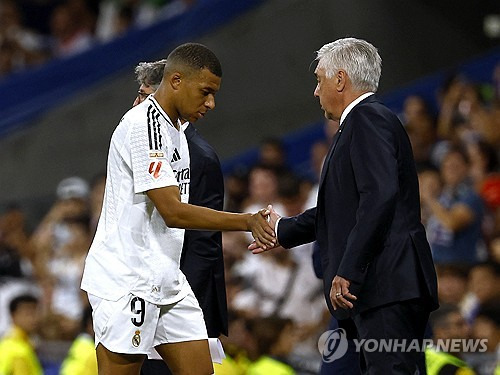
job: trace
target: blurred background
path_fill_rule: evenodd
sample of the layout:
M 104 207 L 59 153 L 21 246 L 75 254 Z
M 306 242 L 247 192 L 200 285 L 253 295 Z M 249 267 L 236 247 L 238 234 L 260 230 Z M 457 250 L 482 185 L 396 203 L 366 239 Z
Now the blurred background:
M 365 39 L 377 47 L 384 62 L 378 96 L 399 115 L 411 138 L 421 182 L 422 213 L 437 265 L 442 303 L 458 308 L 444 311 L 463 319 L 465 328 L 459 335 L 490 339 L 486 357 L 466 358 L 470 366 L 483 375 L 494 371 L 499 339 L 500 179 L 498 164 L 500 137 L 500 9 L 497 1 L 361 0 L 0 0 L 0 237 L 0 336 L 8 331 L 12 321 L 8 307 L 13 297 L 29 292 L 38 298 L 39 327 L 33 330 L 41 344 L 38 352 L 46 373 L 57 373 L 71 343 L 78 333 L 86 302 L 79 289 L 82 266 L 100 213 L 109 140 L 122 115 L 132 106 L 138 87 L 133 71 L 138 62 L 162 59 L 177 45 L 192 40 L 209 46 L 221 60 L 224 75 L 215 110 L 195 125 L 220 154 L 226 183 L 226 211 L 246 212 L 273 202 L 283 215 L 294 215 L 315 204 L 318 174 L 337 124 L 326 122 L 313 93 L 316 82 L 313 74 L 315 51 L 326 43 L 348 35 Z M 244 352 L 250 361 L 273 350 L 298 373 L 316 374 L 322 361 L 316 347 L 318 336 L 327 329 L 329 318 L 312 262 L 313 246 L 252 258 L 245 253 L 249 237 L 232 233 L 224 235 L 227 291 L 231 316 L 230 336 L 224 346 L 236 357 Z M 431 210 L 431 200 L 439 200 L 451 213 L 455 204 L 467 205 L 472 218 L 465 226 L 444 229 L 456 242 L 444 249 L 440 240 L 444 224 Z M 284 334 L 290 347 L 283 347 L 256 327 L 255 319 L 264 317 L 274 330 L 273 338 Z M 285 288 L 291 274 L 309 288 Z M 256 312 L 255 303 L 264 296 L 268 299 L 268 308 Z M 449 315 L 435 319 L 439 333 Z

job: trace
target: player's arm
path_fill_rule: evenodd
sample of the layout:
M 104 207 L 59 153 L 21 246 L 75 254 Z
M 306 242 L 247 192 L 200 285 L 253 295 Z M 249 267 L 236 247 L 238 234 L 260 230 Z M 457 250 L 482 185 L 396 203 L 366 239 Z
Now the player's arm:
M 274 246 L 275 241 L 274 231 L 266 220 L 267 210 L 261 210 L 255 214 L 243 213 L 233 213 L 223 212 L 203 207 L 188 204 L 180 202 L 180 196 L 178 186 L 169 186 L 160 188 L 148 190 L 146 193 L 155 205 L 168 227 L 191 229 L 213 230 L 220 231 L 251 231 L 254 238 L 259 246 Z

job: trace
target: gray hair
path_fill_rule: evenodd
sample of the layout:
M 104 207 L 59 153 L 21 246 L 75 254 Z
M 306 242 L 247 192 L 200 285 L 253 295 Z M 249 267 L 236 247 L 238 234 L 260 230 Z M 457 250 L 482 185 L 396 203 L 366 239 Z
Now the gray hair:
M 163 59 L 158 61 L 152 62 L 140 62 L 135 68 L 136 80 L 140 85 L 144 84 L 153 88 L 156 90 L 159 86 L 163 76 L 165 66 L 167 59 Z
M 371 44 L 364 40 L 353 38 L 344 38 L 324 45 L 317 53 L 318 68 L 324 69 L 327 78 L 332 78 L 340 68 L 345 71 L 349 77 L 355 90 L 364 91 L 376 91 L 378 87 L 381 71 L 382 60 L 376 48 Z

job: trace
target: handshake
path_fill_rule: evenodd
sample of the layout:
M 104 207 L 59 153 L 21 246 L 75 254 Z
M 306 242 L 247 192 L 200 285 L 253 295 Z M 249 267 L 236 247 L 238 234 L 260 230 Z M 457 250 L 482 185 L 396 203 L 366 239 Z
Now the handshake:
M 252 234 L 254 241 L 247 247 L 254 254 L 258 254 L 276 247 L 280 246 L 277 239 L 277 235 L 275 232 L 276 222 L 282 217 L 275 212 L 271 204 L 260 210 L 256 213 L 251 215 L 247 225 Z

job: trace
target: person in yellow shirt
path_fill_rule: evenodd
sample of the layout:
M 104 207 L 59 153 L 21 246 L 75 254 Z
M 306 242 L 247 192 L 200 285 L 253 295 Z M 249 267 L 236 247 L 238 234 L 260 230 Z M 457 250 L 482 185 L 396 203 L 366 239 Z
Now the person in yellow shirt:
M 19 375 L 43 375 L 43 370 L 35 352 L 34 346 L 30 340 L 30 336 L 37 330 L 39 324 L 40 318 L 38 310 L 38 299 L 31 295 L 21 295 L 13 299 L 9 305 L 9 309 L 12 321 L 12 327 L 8 333 L 4 336 L 0 342 L 0 374 Z
M 257 345 L 257 357 L 255 361 L 249 365 L 245 375 L 266 375 L 270 374 L 277 375 L 295 375 L 296 373 L 292 367 L 286 363 L 286 359 L 297 340 L 293 323 L 290 319 L 285 319 L 277 317 L 256 318 L 250 323 L 252 334 L 254 335 Z
M 92 311 L 90 306 L 83 312 L 82 323 L 82 329 L 80 333 L 73 342 L 66 357 L 61 366 L 60 375 L 97 375 L 98 371 L 96 353 L 94 341 L 94 334 L 92 322 Z
M 463 353 L 459 352 L 447 352 L 438 346 L 439 342 L 445 343 L 450 340 L 456 339 L 461 340 L 470 338 L 469 329 L 459 309 L 456 305 L 448 305 L 444 304 L 437 310 L 432 313 L 429 321 L 432 329 L 435 346 L 426 348 L 425 354 L 427 375 L 475 375 L 474 370 L 461 358 Z

